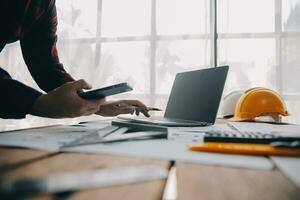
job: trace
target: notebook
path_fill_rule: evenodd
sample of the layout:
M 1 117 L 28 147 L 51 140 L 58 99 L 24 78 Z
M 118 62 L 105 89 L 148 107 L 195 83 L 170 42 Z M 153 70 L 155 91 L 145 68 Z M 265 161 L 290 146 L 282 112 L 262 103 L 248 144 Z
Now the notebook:
M 117 118 L 128 121 L 134 122 L 174 127 L 179 126 L 204 126 L 213 125 L 215 122 L 219 106 L 225 83 L 229 67 L 227 66 L 221 66 L 179 73 L 176 75 L 168 101 L 166 109 L 163 117 L 152 117 L 148 118 L 144 117 L 128 117 L 123 116 Z

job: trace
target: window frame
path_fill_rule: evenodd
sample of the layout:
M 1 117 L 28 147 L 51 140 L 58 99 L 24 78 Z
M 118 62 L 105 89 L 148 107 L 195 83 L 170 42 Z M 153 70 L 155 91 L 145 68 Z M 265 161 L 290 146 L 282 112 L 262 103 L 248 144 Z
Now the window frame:
M 103 0 L 97 0 L 97 24 L 95 37 L 85 38 L 73 38 L 69 39 L 63 38 L 58 40 L 61 43 L 74 43 L 81 44 L 86 43 L 91 44 L 95 44 L 96 48 L 93 62 L 95 68 L 99 64 L 101 57 L 101 47 L 103 43 L 112 42 L 148 41 L 150 44 L 150 88 L 150 94 L 144 94 L 143 97 L 149 98 L 152 105 L 155 105 L 157 97 L 166 96 L 156 93 L 156 57 L 157 43 L 161 41 L 174 40 L 209 39 L 211 44 L 210 66 L 217 67 L 218 63 L 218 39 L 232 39 L 269 38 L 275 40 L 275 52 L 276 60 L 275 64 L 276 76 L 276 87 L 281 95 L 288 100 L 300 100 L 300 94 L 286 93 L 283 90 L 283 81 L 281 75 L 283 70 L 282 61 L 282 55 L 281 51 L 282 45 L 282 39 L 288 37 L 300 37 L 300 32 L 284 32 L 282 29 L 282 0 L 274 0 L 275 10 L 275 14 L 274 18 L 275 28 L 275 32 L 255 33 L 218 33 L 217 24 L 218 0 L 213 0 L 209 1 L 210 14 L 209 18 L 210 28 L 210 33 L 204 34 L 199 34 L 163 35 L 158 35 L 156 29 L 156 4 L 157 0 L 151 0 L 151 24 L 150 35 L 141 36 L 113 37 L 102 37 L 101 34 L 102 6 Z M 11 46 L 13 47 L 18 44 L 12 44 Z

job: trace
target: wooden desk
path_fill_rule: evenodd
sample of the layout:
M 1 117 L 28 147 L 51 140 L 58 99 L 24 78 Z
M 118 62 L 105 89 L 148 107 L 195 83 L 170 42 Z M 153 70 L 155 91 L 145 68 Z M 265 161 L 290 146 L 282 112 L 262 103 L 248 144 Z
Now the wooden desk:
M 208 200 L 231 199 L 257 200 L 255 199 L 270 200 L 300 199 L 300 188 L 298 188 L 276 169 L 269 171 L 242 169 L 178 163 L 177 165 L 178 191 L 179 199 L 187 200 L 192 199 L 203 199 Z M 167 161 L 153 160 L 131 157 L 112 156 L 108 155 L 73 153 L 51 153 L 39 151 L 10 148 L 0 148 L 0 175 L 2 180 L 14 178 L 29 177 L 34 177 L 43 175 L 47 175 L 51 173 L 93 169 L 110 167 L 115 166 L 129 166 L 141 164 L 156 164 L 167 168 L 169 164 Z M 88 190 L 60 195 L 47 195 L 32 197 L 31 199 L 86 199 L 90 200 L 95 199 L 109 199 L 152 200 L 161 199 L 164 187 L 165 180 L 113 187 Z

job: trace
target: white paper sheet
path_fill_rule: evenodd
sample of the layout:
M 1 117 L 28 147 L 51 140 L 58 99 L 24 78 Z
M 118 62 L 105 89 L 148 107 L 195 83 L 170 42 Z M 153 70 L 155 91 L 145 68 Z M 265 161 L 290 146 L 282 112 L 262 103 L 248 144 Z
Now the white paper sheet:
M 270 158 L 274 161 L 274 162 L 277 167 L 294 183 L 300 188 L 300 158 L 284 157 L 276 157 L 274 156 Z
M 132 156 L 138 156 L 146 158 L 150 158 L 168 160 L 184 161 L 184 162 L 204 164 L 221 166 L 225 166 L 260 169 L 267 170 L 274 168 L 272 162 L 268 159 L 264 157 L 260 156 L 251 156 L 231 155 L 211 153 L 197 152 L 188 151 L 186 147 L 186 143 L 182 142 L 175 141 L 171 141 L 164 139 L 158 139 L 156 140 L 134 141 L 121 142 L 108 144 L 100 144 L 77 147 L 73 147 L 65 150 L 66 151 L 74 152 L 95 153 L 101 153 L 117 155 Z
M 232 130 L 232 128 L 226 124 L 224 123 L 220 124 L 215 124 L 211 126 L 197 127 L 172 127 L 168 128 L 169 132 L 170 130 L 172 131 L 176 131 L 193 132 L 199 132 L 210 131 L 227 130 Z
M 99 129 L 109 125 L 106 123 L 102 123 L 98 125 L 96 129 L 94 125 L 91 129 L 89 126 L 77 125 L 63 125 L 52 127 L 28 129 L 16 131 L 12 131 L 0 133 L 0 146 L 28 148 L 41 150 L 52 151 L 59 151 L 60 147 L 73 141 L 84 136 L 85 135 L 93 133 Z
M 300 125 L 286 125 L 265 123 L 244 122 L 243 122 L 230 122 L 230 124 L 240 131 L 255 131 L 267 133 L 283 133 L 290 134 L 288 133 L 295 134 L 299 134 L 300 136 Z
M 227 131 L 231 131 L 232 129 L 231 127 L 226 124 L 215 124 L 211 126 L 199 127 L 172 127 L 168 128 L 168 139 L 171 140 L 184 142 L 197 143 L 197 142 L 200 143 L 204 141 L 204 132 L 209 131 L 222 131 L 226 130 Z

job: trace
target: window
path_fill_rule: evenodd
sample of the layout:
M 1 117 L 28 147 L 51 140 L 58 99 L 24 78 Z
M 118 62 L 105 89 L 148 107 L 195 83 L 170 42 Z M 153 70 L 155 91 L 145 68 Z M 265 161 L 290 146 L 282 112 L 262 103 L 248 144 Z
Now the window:
M 291 113 L 291 116 L 285 119 L 292 122 L 299 122 L 300 110 L 300 81 L 298 77 L 300 73 L 300 62 L 299 55 L 300 51 L 299 47 L 300 43 L 300 0 L 266 0 L 262 1 L 256 0 L 249 1 L 229 0 L 218 0 L 218 60 L 219 64 L 229 64 L 231 67 L 227 84 L 226 90 L 231 91 L 235 89 L 245 89 L 250 87 L 261 86 L 268 87 L 277 91 L 283 96 L 287 104 L 288 109 Z
M 57 4 L 60 15 L 59 32 L 64 35 L 59 40 L 59 50 L 61 59 L 70 73 L 77 78 L 85 78 L 96 87 L 127 81 L 134 87 L 134 91 L 125 95 L 119 95 L 118 98 L 138 98 L 149 104 L 159 106 L 165 106 L 175 73 L 183 71 L 211 66 L 212 62 L 211 53 L 211 40 L 213 36 L 211 31 L 210 18 L 211 1 L 207 0 L 202 1 L 196 0 L 128 0 L 124 1 L 116 0 L 107 0 L 91 1 L 92 5 L 86 6 L 79 1 L 73 0 Z M 90 20 L 85 16 L 90 12 Z M 73 28 L 68 31 L 63 31 L 69 27 Z M 85 26 L 83 21 L 87 22 Z

